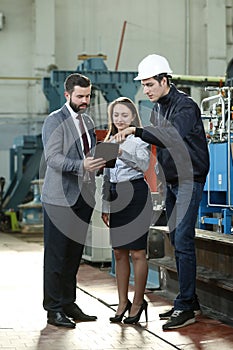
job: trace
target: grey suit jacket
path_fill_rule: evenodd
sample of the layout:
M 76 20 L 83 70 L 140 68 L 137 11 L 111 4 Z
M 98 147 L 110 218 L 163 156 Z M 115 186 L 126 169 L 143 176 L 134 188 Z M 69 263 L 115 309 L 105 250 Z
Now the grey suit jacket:
M 42 202 L 50 204 L 69 207 L 75 204 L 82 188 L 84 178 L 83 159 L 83 153 L 78 132 L 71 116 L 66 106 L 64 104 L 61 109 L 53 112 L 45 119 L 42 129 L 42 138 L 44 149 L 44 157 L 46 164 L 46 168 L 41 198 Z M 89 133 L 91 141 L 91 155 L 93 155 L 96 142 L 96 138 L 93 121 L 90 116 L 84 113 L 83 117 Z M 91 182 L 88 187 L 91 194 L 95 195 L 95 180 L 93 174 L 90 176 Z

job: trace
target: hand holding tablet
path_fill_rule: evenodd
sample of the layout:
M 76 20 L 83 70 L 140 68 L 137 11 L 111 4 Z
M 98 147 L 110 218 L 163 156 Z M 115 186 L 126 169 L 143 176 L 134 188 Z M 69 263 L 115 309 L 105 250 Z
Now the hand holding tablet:
M 103 158 L 106 162 L 106 163 L 105 167 L 110 168 L 114 168 L 118 154 L 119 150 L 119 144 L 115 143 L 105 142 L 100 142 L 99 144 L 98 142 L 96 146 L 94 158 Z

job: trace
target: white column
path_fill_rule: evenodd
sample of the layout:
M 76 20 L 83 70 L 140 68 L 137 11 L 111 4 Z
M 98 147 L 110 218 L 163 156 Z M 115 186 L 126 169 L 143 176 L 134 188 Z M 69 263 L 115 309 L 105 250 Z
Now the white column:
M 206 15 L 207 37 L 207 52 L 208 70 L 207 74 L 210 76 L 222 76 L 225 74 L 227 65 L 226 62 L 226 6 L 225 1 L 221 0 L 207 0 Z
M 49 66 L 55 65 L 55 0 L 35 0 L 35 35 L 34 68 L 34 75 L 40 77 L 47 76 L 49 75 L 48 70 Z M 37 81 L 34 98 L 35 108 L 36 113 L 46 113 L 47 103 L 44 94 L 42 90 L 42 86 L 41 81 Z

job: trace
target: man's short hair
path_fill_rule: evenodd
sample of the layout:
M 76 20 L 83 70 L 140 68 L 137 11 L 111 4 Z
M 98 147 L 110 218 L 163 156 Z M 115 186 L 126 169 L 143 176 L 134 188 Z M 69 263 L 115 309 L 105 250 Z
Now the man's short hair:
M 65 91 L 69 92 L 67 93 L 71 93 L 74 91 L 74 87 L 77 86 L 79 86 L 85 88 L 91 86 L 91 82 L 89 78 L 81 74 L 77 73 L 72 73 L 74 74 L 71 74 L 65 79 L 64 86 Z
M 159 82 L 160 83 L 164 77 L 166 78 L 168 86 L 169 84 L 170 86 L 170 80 L 172 77 L 172 76 L 166 73 L 162 73 L 160 74 L 159 74 L 153 77 L 153 78 Z

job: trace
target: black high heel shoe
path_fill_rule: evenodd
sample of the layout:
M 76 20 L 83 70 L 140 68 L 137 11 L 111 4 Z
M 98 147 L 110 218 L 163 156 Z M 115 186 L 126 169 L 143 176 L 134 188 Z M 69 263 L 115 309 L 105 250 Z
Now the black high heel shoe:
M 127 311 L 131 312 L 130 311 L 132 304 L 129 300 L 128 300 L 127 304 L 123 312 L 119 315 L 116 314 L 114 317 L 111 317 L 109 318 L 110 322 L 114 323 L 118 323 L 121 322 L 124 315 Z
M 124 321 L 125 324 L 134 324 L 138 323 L 140 318 L 143 311 L 145 310 L 145 314 L 146 322 L 148 321 L 148 315 L 147 311 L 148 305 L 147 301 L 143 300 L 143 302 L 138 312 L 135 316 L 125 318 Z

